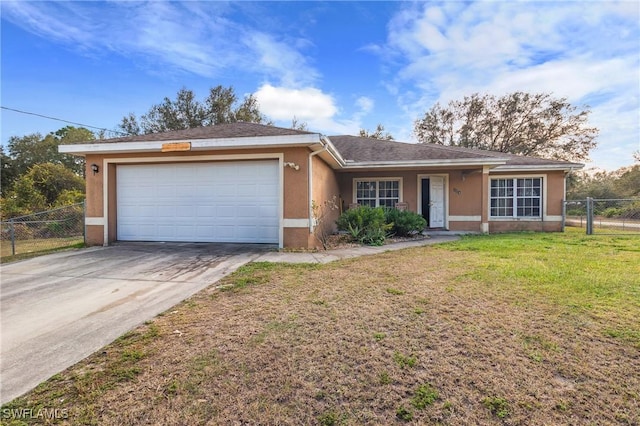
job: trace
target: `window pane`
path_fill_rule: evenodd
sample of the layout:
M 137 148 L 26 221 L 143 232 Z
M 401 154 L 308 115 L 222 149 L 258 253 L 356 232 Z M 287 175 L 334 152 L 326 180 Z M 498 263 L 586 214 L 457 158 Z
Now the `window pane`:
M 515 179 L 517 188 L 516 194 L 517 210 L 517 217 L 541 217 L 541 188 L 542 182 L 541 178 L 521 178 L 519 179 Z
M 399 201 L 399 181 L 379 181 L 379 196 L 378 205 L 386 207 L 394 207 Z
M 490 210 L 490 215 L 496 217 L 506 217 L 513 216 L 513 179 L 491 179 Z
M 369 181 L 357 181 L 355 189 L 356 195 L 356 202 L 361 205 L 374 207 L 379 206 L 394 207 L 400 201 L 399 182 L 398 180 L 386 180 L 376 181 L 373 180 Z
M 356 201 L 359 205 L 375 207 L 376 203 L 377 183 L 376 181 L 358 181 L 356 184 Z

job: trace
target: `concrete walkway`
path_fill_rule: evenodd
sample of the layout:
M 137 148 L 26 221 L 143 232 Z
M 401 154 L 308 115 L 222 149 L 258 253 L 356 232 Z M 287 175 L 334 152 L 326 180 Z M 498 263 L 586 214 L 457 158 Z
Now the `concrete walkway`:
M 268 252 L 261 255 L 253 261 L 259 262 L 261 261 L 268 262 L 297 263 L 327 263 L 338 260 L 362 256 L 371 255 L 413 247 L 417 247 L 454 241 L 460 239 L 459 235 L 450 234 L 448 235 L 435 235 L 425 239 L 393 243 L 377 247 L 369 246 L 365 246 L 314 252 Z

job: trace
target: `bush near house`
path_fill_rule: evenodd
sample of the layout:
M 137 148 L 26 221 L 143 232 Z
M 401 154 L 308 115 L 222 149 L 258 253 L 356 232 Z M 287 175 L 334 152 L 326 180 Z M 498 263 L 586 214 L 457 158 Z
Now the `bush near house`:
M 406 210 L 400 210 L 393 208 L 387 208 L 385 211 L 385 220 L 387 224 L 392 224 L 392 234 L 403 237 L 411 236 L 422 232 L 426 226 L 426 220 L 420 215 L 414 212 Z
M 409 236 L 414 235 L 424 230 L 426 223 L 425 219 L 413 212 L 407 211 L 402 211 L 392 208 L 361 206 L 346 211 L 341 215 L 337 221 L 337 226 L 340 231 L 347 232 L 353 240 L 368 245 L 382 245 L 387 237 L 391 235 L 404 236 Z
M 384 209 L 378 207 L 374 208 L 367 206 L 362 206 L 345 211 L 336 221 L 338 230 L 348 232 L 353 240 L 369 245 L 382 245 L 391 227 L 385 221 Z

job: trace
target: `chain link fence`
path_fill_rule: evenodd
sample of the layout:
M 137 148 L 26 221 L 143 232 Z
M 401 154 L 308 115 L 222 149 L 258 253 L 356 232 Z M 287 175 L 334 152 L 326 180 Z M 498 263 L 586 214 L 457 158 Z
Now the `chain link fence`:
M 596 234 L 635 234 L 640 235 L 640 198 L 618 199 L 598 199 L 588 198 L 584 200 L 575 200 L 565 201 L 564 216 L 564 225 L 584 228 L 587 235 Z
M 0 223 L 0 245 L 1 257 L 49 250 L 84 243 L 85 233 L 84 202 L 47 211 L 9 219 Z

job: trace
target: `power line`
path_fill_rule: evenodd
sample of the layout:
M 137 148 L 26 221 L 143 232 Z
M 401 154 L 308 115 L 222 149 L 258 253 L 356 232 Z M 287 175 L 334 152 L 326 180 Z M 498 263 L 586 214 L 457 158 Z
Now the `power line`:
M 129 136 L 129 134 L 127 133 L 109 129 L 88 125 L 71 121 L 53 117 L 40 114 L 32 112 L 24 111 L 16 109 L 3 106 L 0 106 L 2 109 L 24 114 L 31 115 L 52 120 L 54 120 L 66 123 L 84 127 L 113 133 L 118 134 L 124 136 Z

